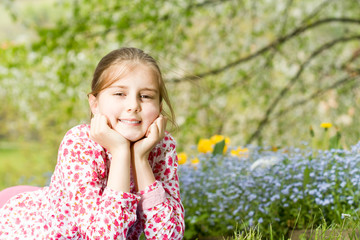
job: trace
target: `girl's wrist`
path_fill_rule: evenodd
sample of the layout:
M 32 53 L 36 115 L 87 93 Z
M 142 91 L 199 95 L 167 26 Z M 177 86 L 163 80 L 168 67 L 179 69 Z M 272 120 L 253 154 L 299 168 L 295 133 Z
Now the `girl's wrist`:
M 135 154 L 134 156 L 134 160 L 137 162 L 148 162 L 149 154 L 150 153 L 146 153 L 142 155 L 139 155 Z
M 140 157 L 134 157 L 133 160 L 132 164 L 133 168 L 133 173 L 136 179 L 135 181 L 136 191 L 141 191 L 145 189 L 146 187 L 155 182 L 155 179 L 153 171 L 148 160 L 148 158 Z
M 124 143 L 126 144 L 123 144 L 119 146 L 113 147 L 115 148 L 109 149 L 109 150 L 113 157 L 116 155 L 116 156 L 120 156 L 127 153 L 130 153 L 130 144 L 128 143 Z
M 140 157 L 139 158 L 135 158 L 135 164 L 137 164 L 139 166 L 146 166 L 148 163 L 148 158 Z

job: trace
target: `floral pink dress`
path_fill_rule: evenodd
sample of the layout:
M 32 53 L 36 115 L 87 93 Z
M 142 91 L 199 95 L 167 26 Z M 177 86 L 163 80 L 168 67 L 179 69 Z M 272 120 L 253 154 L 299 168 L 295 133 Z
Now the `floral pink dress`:
M 115 191 L 107 187 L 107 179 L 111 157 L 110 153 L 89 138 L 90 129 L 89 125 L 79 125 L 68 131 L 60 145 L 57 164 L 49 186 L 36 191 L 22 193 L 9 200 L 0 210 L 0 239 L 128 239 L 138 239 L 143 231 L 147 239 L 182 239 L 184 231 L 184 210 L 180 197 L 177 170 L 177 158 L 174 139 L 167 133 L 163 139 L 157 144 L 150 154 L 149 161 L 156 179 L 154 183 L 141 192 L 136 192 L 133 179 L 131 178 L 130 193 Z

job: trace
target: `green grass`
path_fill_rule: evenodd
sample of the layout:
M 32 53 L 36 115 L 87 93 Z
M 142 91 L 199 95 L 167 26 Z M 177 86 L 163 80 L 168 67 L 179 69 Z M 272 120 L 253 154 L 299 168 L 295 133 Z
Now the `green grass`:
M 283 236 L 278 240 L 309 240 L 307 239 L 316 240 L 341 240 L 345 239 L 358 240 L 360 239 L 359 226 L 360 228 L 360 222 L 351 216 L 344 218 L 340 224 L 333 224 L 329 225 L 325 222 L 321 225 L 315 228 L 310 227 L 309 229 L 291 231 L 288 236 Z M 258 227 L 249 228 L 244 231 L 235 231 L 233 236 L 229 238 L 222 238 L 225 240 L 259 240 L 264 239 Z M 272 236 L 273 229 L 269 225 L 270 235 L 269 240 L 275 240 Z
M 48 152 L 46 148 L 42 147 L 39 143 L 8 143 L 0 142 L 0 189 L 16 185 L 25 184 L 27 185 L 42 186 L 46 185 L 50 173 L 52 173 L 56 163 L 56 156 Z

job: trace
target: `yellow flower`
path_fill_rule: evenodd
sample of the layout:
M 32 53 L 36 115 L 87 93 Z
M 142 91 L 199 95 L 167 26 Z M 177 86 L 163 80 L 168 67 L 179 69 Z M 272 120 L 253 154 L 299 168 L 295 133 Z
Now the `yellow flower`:
M 213 144 L 215 144 L 225 139 L 225 143 L 226 145 L 230 144 L 230 139 L 229 137 L 225 137 L 222 135 L 215 135 L 211 137 L 210 140 Z
M 198 164 L 200 161 L 197 157 L 192 159 L 191 158 L 191 163 L 194 164 Z
M 233 156 L 245 157 L 245 158 L 249 156 L 249 152 L 248 148 L 244 148 L 238 147 L 238 148 L 234 150 L 235 149 L 231 150 L 230 154 Z
M 184 152 L 182 152 L 178 154 L 178 163 L 181 165 L 186 163 L 187 161 L 187 154 Z
M 237 156 L 238 152 L 237 150 L 233 149 L 230 151 L 230 154 L 233 156 Z
M 320 127 L 327 129 L 332 127 L 332 124 L 330 123 L 324 122 L 326 123 L 321 123 Z
M 211 137 L 210 140 L 212 143 L 213 144 L 215 144 L 223 140 L 224 138 L 224 136 L 220 135 L 215 135 Z
M 202 153 L 206 153 L 214 151 L 213 150 L 213 148 L 211 140 L 207 139 L 200 139 L 198 145 L 198 151 Z
M 211 137 L 210 140 L 212 143 L 214 145 L 219 142 L 223 140 L 225 140 L 225 145 L 223 150 L 224 154 L 227 150 L 228 146 L 230 143 L 230 139 L 229 137 L 225 137 L 222 135 L 215 135 Z

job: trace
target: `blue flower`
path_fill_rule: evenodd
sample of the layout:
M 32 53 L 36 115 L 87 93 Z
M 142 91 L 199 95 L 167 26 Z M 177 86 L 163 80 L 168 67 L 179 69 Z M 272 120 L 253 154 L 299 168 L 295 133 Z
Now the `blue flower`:
M 246 222 L 252 225 L 257 222 L 265 227 L 274 222 L 285 222 L 290 219 L 296 219 L 297 211 L 289 211 L 289 209 L 297 209 L 300 205 L 327 219 L 338 214 L 338 211 L 349 213 L 357 208 L 355 203 L 360 195 L 360 191 L 357 187 L 360 183 L 360 142 L 356 145 L 351 147 L 350 151 L 334 149 L 327 151 L 318 151 L 289 148 L 286 153 L 280 151 L 269 154 L 269 148 L 261 148 L 257 147 L 249 148 L 251 153 L 248 159 L 240 161 L 237 157 L 225 156 L 212 156 L 208 154 L 201 154 L 197 156 L 200 161 L 195 170 L 189 163 L 178 166 L 182 201 L 186 211 L 186 217 L 196 216 L 196 219 L 204 219 L 198 224 L 207 224 L 214 227 L 220 220 L 226 229 L 230 226 L 235 227 L 234 222 Z M 268 159 L 269 155 L 278 160 L 273 164 L 269 164 L 265 167 L 257 167 L 251 172 L 251 167 L 259 159 Z M 310 170 L 309 179 L 305 181 L 306 168 Z M 339 204 L 342 209 L 336 209 Z M 192 225 L 198 222 L 191 221 Z

